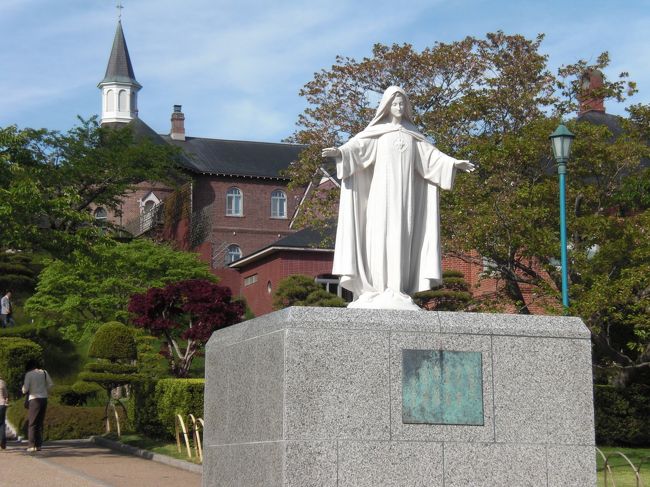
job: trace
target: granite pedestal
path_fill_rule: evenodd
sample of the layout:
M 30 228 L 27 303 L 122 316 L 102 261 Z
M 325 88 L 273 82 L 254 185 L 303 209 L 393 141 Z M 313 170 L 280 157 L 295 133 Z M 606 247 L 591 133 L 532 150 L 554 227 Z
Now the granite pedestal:
M 204 451 L 204 487 L 281 487 L 335 486 L 339 487 L 532 486 L 596 486 L 590 335 L 580 319 L 568 317 L 293 307 L 215 332 L 207 345 L 206 370 Z M 479 369 L 482 410 L 478 424 L 417 424 L 406 422 L 403 413 L 404 350 L 463 352 L 480 353 Z

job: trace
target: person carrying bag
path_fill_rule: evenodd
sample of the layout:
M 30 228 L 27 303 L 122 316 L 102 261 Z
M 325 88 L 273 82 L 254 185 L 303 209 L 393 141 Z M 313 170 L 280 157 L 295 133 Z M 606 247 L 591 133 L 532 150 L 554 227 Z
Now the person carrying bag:
M 32 359 L 27 362 L 25 378 L 22 390 L 26 397 L 25 403 L 28 410 L 28 452 L 40 451 L 42 446 L 43 438 L 43 429 L 45 415 L 47 407 L 47 401 L 49 389 L 54 386 L 48 372 L 38 367 L 38 362 Z

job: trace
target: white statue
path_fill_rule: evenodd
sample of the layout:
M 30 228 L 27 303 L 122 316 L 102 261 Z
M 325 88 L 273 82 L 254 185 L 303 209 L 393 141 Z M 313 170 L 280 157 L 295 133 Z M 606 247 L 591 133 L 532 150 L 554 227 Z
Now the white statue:
M 442 153 L 419 132 L 412 120 L 412 111 L 407 95 L 400 87 L 392 86 L 385 91 L 375 116 L 367 128 L 340 147 L 323 149 L 322 156 L 336 158 L 337 176 L 342 180 L 333 273 L 341 276 L 341 285 L 359 297 L 348 306 L 364 308 L 419 309 L 409 296 L 416 292 L 427 290 L 442 280 L 439 219 L 439 189 L 452 189 L 456 169 L 468 172 L 475 169 L 469 161 L 455 159 Z

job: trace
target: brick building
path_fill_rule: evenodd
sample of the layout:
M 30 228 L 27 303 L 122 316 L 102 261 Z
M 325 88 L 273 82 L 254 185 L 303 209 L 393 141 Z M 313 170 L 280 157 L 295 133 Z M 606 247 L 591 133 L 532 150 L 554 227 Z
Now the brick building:
M 157 134 L 139 116 L 137 105 L 138 94 L 142 87 L 136 80 L 122 28 L 119 21 L 105 76 L 98 86 L 102 93 L 102 124 L 130 124 L 137 136 L 150 138 L 156 142 L 175 145 L 182 150 L 181 165 L 192 181 L 178 191 L 154 182 L 144 181 L 125 199 L 119 212 L 112 214 L 103 208 L 95 208 L 95 216 L 99 219 L 107 219 L 121 226 L 134 236 L 147 235 L 173 242 L 179 248 L 195 251 L 234 293 L 245 297 L 254 314 L 259 315 L 272 311 L 272 295 L 279 281 L 292 274 L 305 274 L 313 277 L 327 289 L 348 299 L 353 298 L 339 288 L 337 277 L 331 275 L 333 247 L 322 244 L 323 236 L 312 230 L 295 230 L 291 222 L 299 210 L 301 201 L 319 189 L 330 188 L 340 183 L 325 171 L 319 185 L 291 191 L 287 187 L 289 180 L 283 173 L 297 159 L 303 147 L 298 145 L 191 137 L 185 134 L 185 116 L 180 105 L 174 105 L 169 134 Z M 459 270 L 463 273 L 475 296 L 487 296 L 498 292 L 502 285 L 493 279 L 483 279 L 489 265 L 477 256 L 473 263 L 447 257 L 443 258 L 443 270 Z M 620 132 L 618 117 L 606 114 L 601 99 L 583 100 L 579 119 L 587 122 L 607 125 L 615 134 Z M 532 312 L 543 312 L 542 302 L 538 305 L 533 289 L 524 289 L 524 296 Z M 584 80 L 595 88 L 602 79 L 598 73 L 589 73 Z M 171 207 L 179 207 L 178 219 L 163 222 Z
M 148 181 L 140 183 L 135 191 L 124 199 L 119 212 L 112 214 L 104 208 L 95 208 L 95 218 L 109 220 L 121 226 L 134 236 L 153 235 L 164 240 L 171 240 L 180 248 L 197 251 L 221 279 L 221 283 L 237 291 L 240 287 L 241 274 L 227 264 L 293 233 L 290 223 L 304 192 L 287 189 L 289 179 L 281 173 L 297 158 L 303 147 L 299 145 L 226 140 L 185 136 L 184 117 L 180 105 L 173 105 L 170 134 L 157 134 L 139 116 L 137 105 L 138 93 L 142 87 L 136 79 L 121 24 L 119 21 L 104 78 L 98 85 L 102 92 L 102 125 L 129 124 L 137 137 L 147 137 L 155 142 L 175 145 L 182 150 L 181 165 L 192 181 L 179 190 L 174 190 L 162 184 Z M 159 226 L 170 212 L 170 206 L 178 206 L 178 215 L 171 221 L 165 221 L 162 230 Z

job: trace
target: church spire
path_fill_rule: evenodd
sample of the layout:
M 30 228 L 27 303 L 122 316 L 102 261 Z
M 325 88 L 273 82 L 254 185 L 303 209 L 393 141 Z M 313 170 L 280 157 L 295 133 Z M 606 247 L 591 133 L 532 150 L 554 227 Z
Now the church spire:
M 137 92 L 143 87 L 136 81 L 120 19 L 118 20 L 117 27 L 104 79 L 97 85 L 102 91 L 102 112 L 101 123 L 122 122 L 126 124 L 138 116 L 137 103 Z

